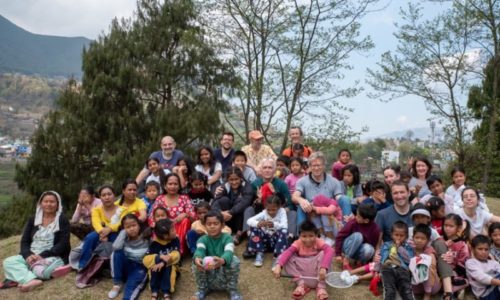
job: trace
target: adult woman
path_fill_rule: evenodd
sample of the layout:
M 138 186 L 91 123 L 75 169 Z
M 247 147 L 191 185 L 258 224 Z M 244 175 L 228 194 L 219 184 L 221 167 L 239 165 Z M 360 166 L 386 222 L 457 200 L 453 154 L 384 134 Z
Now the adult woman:
M 215 190 L 221 183 L 220 179 L 222 175 L 222 166 L 220 162 L 216 161 L 213 152 L 212 148 L 208 146 L 202 146 L 198 152 L 198 159 L 196 167 L 195 165 L 195 170 L 207 176 L 208 189 L 212 192 L 216 191 Z
M 78 199 L 78 203 L 74 213 L 70 222 L 71 232 L 81 240 L 83 240 L 87 234 L 93 231 L 91 224 L 91 210 L 96 207 L 102 204 L 100 199 L 95 196 L 95 192 L 93 186 L 84 186 L 80 191 Z
M 479 208 L 479 204 L 480 198 L 478 191 L 470 187 L 466 187 L 462 192 L 463 208 L 459 210 L 457 214 L 464 220 L 468 221 L 470 225 L 470 239 L 477 235 L 482 234 L 487 235 L 487 225 L 494 222 L 500 222 L 500 217 Z
M 427 178 L 431 175 L 432 169 L 432 165 L 427 158 L 420 157 L 415 159 L 412 164 L 412 169 L 411 171 L 413 176 L 408 184 L 410 189 L 416 196 L 416 198 L 421 198 L 426 195 L 431 193 L 426 183 Z
M 193 173 L 194 169 L 191 160 L 187 157 L 183 156 L 178 160 L 177 164 L 173 169 L 173 173 L 177 174 L 179 177 L 181 184 L 181 193 L 183 194 L 187 194 L 190 190 L 191 186 L 190 185 L 190 178 Z M 164 183 L 160 184 L 164 186 Z
M 189 196 L 180 194 L 181 188 L 180 178 L 177 174 L 173 173 L 166 176 L 166 182 L 164 188 L 164 193 L 157 198 L 153 206 L 151 211 L 154 212 L 157 207 L 161 206 L 167 209 L 167 217 L 173 221 L 176 233 L 181 245 L 181 250 L 180 248 L 181 255 L 187 252 L 186 235 L 191 226 L 191 222 L 195 217 L 195 215 Z M 154 226 L 153 214 L 149 215 L 149 225 Z
M 389 203 L 393 204 L 392 194 L 390 191 L 393 182 L 400 179 L 401 166 L 397 165 L 388 165 L 383 169 L 384 181 L 387 187 L 386 198 L 386 199 Z
M 6 280 L 3 285 L 15 286 L 16 282 L 23 293 L 43 284 L 40 279 L 48 280 L 52 277 L 59 277 L 66 274 L 71 270 L 68 266 L 64 266 L 68 261 L 68 257 L 70 250 L 70 225 L 64 214 L 62 214 L 62 204 L 61 199 L 58 193 L 53 191 L 46 191 L 41 195 L 37 204 L 35 217 L 30 218 L 25 226 L 21 241 L 21 254 L 9 257 L 3 262 L 3 267 Z
M 245 181 L 241 169 L 234 166 L 228 168 L 225 175 L 226 181 L 226 185 L 218 187 L 215 193 L 215 199 L 212 208 L 215 209 L 220 210 L 226 223 L 235 234 L 233 238 L 233 241 L 236 245 L 240 243 L 242 234 L 244 212 L 246 208 L 250 206 L 255 196 L 255 194 L 251 184 Z
M 147 208 L 145 203 L 141 199 L 137 197 L 137 190 L 138 186 L 134 179 L 126 179 L 122 185 L 122 197 L 114 203 L 122 207 L 126 210 L 125 214 L 131 213 L 136 214 L 141 222 L 146 221 L 147 217 Z

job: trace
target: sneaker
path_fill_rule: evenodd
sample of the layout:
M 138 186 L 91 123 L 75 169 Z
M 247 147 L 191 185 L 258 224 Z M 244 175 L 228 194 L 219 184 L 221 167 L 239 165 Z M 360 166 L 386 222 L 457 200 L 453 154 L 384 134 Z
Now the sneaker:
M 195 298 L 193 299 L 201 300 L 205 300 L 207 293 L 203 291 L 198 291 L 193 295 L 192 299 Z
M 262 252 L 258 252 L 255 259 L 254 265 L 257 267 L 261 267 L 263 265 L 264 255 Z
M 120 285 L 114 285 L 110 291 L 108 293 L 108 297 L 109 299 L 113 299 L 117 297 L 118 297 L 119 293 L 120 293 L 121 287 Z
M 254 257 L 257 255 L 253 252 L 252 252 L 247 249 L 242 253 L 243 258 L 245 259 L 249 259 Z
M 72 271 L 72 267 L 68 264 L 57 268 L 52 272 L 51 277 L 54 278 L 58 278 L 66 275 Z
M 359 282 L 359 276 L 355 275 L 351 275 L 351 279 L 353 284 L 355 284 Z
M 239 292 L 235 291 L 231 291 L 230 294 L 230 300 L 242 300 L 243 298 Z

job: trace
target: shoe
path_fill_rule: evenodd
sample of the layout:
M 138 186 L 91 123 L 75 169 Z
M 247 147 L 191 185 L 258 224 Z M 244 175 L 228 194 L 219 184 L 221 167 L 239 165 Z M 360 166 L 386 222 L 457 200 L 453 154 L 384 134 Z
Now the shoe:
M 242 257 L 245 259 L 248 259 L 253 258 L 257 255 L 255 253 L 250 251 L 247 249 L 242 253 Z
M 53 278 L 57 278 L 62 277 L 66 275 L 72 271 L 72 267 L 68 264 L 57 268 L 52 272 L 51 277 Z
M 0 289 L 4 289 L 16 287 L 18 286 L 18 283 L 14 281 L 8 280 L 10 279 L 6 279 L 1 283 L 0 284 Z
M 231 293 L 230 291 L 230 300 L 242 300 L 243 298 L 240 293 L 236 291 L 232 291 Z
M 207 293 L 203 291 L 197 291 L 193 296 L 191 299 L 204 300 L 205 300 Z
M 258 252 L 255 259 L 254 265 L 257 267 L 261 267 L 263 265 L 264 255 L 262 252 Z
M 113 299 L 117 297 L 118 297 L 119 294 L 121 289 L 121 286 L 117 285 L 114 285 L 110 291 L 108 293 L 108 297 L 109 299 Z
M 355 275 L 351 275 L 351 279 L 353 284 L 355 284 L 359 282 L 359 276 Z

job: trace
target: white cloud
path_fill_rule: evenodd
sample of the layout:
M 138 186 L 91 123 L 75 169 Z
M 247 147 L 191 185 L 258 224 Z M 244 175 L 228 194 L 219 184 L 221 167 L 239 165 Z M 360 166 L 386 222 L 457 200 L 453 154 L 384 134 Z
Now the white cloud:
M 405 115 L 401 115 L 397 118 L 397 122 L 401 124 L 405 124 L 408 123 L 408 117 Z

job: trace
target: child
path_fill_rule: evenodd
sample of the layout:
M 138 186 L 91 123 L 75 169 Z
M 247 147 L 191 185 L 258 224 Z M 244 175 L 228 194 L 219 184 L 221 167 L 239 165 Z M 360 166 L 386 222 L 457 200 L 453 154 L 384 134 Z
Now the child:
M 335 252 L 337 256 L 336 261 L 343 261 L 344 269 L 349 270 L 351 269 L 349 262 L 350 259 L 366 264 L 373 258 L 380 234 L 380 229 L 374 221 L 377 211 L 373 205 L 361 204 L 358 208 L 355 218 L 347 223 L 339 232 L 336 237 L 335 248 Z M 345 258 L 343 260 L 341 255 Z
M 113 244 L 113 252 L 111 256 L 111 271 L 113 279 L 113 287 L 108 293 L 108 298 L 113 299 L 118 296 L 123 284 L 125 284 L 123 299 L 137 299 L 145 284 L 147 279 L 147 273 L 142 261 L 149 246 L 149 237 L 144 237 L 141 223 L 137 217 L 133 214 L 128 214 L 121 220 L 121 225 L 122 229 Z
M 191 160 L 187 157 L 182 157 L 177 161 L 177 165 L 173 168 L 173 173 L 177 174 L 179 176 L 181 184 L 181 194 L 186 194 L 189 192 L 190 188 L 190 178 L 193 172 L 193 168 Z M 162 189 L 163 187 L 165 185 L 162 185 Z
M 334 237 L 340 228 L 341 228 L 342 216 L 341 208 L 337 204 L 336 200 L 332 199 L 320 194 L 313 198 L 312 205 L 313 203 L 313 210 L 315 214 L 311 219 L 311 220 L 316 226 L 319 230 L 320 234 L 323 236 L 326 243 L 331 246 L 334 244 Z
M 463 208 L 458 211 L 458 213 L 461 217 L 463 219 L 468 221 L 471 227 L 471 237 L 480 234 L 487 234 L 486 226 L 493 222 L 500 222 L 500 217 L 492 214 L 483 209 L 479 209 L 479 193 L 474 189 L 470 187 L 466 187 L 462 192 Z
M 365 199 L 360 202 L 363 204 L 369 204 L 374 205 L 378 212 L 379 211 L 390 206 L 390 204 L 386 199 L 386 187 L 384 183 L 380 181 L 376 180 L 367 183 L 367 188 L 369 192 L 370 197 Z
M 152 208 L 154 203 L 156 199 L 160 193 L 160 184 L 153 180 L 148 182 L 147 182 L 145 186 L 145 193 L 143 198 L 142 199 L 145 204 L 146 204 L 148 217 L 151 213 Z
M 246 182 L 251 183 L 257 179 L 256 173 L 252 167 L 247 165 L 247 157 L 245 153 L 245 152 L 238 150 L 234 152 L 233 161 L 233 166 L 240 168 L 243 174 L 243 176 Z
M 192 205 L 195 206 L 201 202 L 205 201 L 206 202 L 211 203 L 213 199 L 212 193 L 206 188 L 207 184 L 207 177 L 203 173 L 199 172 L 194 172 L 190 178 L 191 184 L 191 188 L 188 194 Z
M 470 229 L 467 221 L 463 221 L 459 215 L 455 214 L 450 214 L 445 217 L 443 228 L 443 236 L 448 249 L 446 253 L 442 255 L 443 260 L 452 266 L 453 270 L 452 282 L 453 288 L 453 292 L 458 292 L 464 289 L 468 284 L 466 278 L 465 262 L 470 258 L 470 252 L 467 243 L 469 236 L 469 231 Z
M 215 159 L 212 148 L 209 146 L 202 146 L 198 151 L 198 161 L 195 167 L 195 171 L 201 172 L 203 174 L 207 176 L 207 186 L 208 190 L 214 192 L 216 187 L 221 184 L 222 169 L 222 165 L 218 162 Z
M 437 273 L 435 251 L 429 244 L 431 233 L 430 227 L 424 224 L 415 225 L 413 232 L 413 244 L 415 253 L 415 257 L 411 258 L 409 268 L 412 274 L 412 289 L 415 294 L 424 294 L 423 300 L 430 300 L 432 295 L 434 295 L 439 292 L 441 288 L 441 284 Z
M 384 300 L 391 300 L 396 299 L 396 294 L 398 291 L 403 300 L 409 299 L 413 300 L 414 298 L 411 286 L 411 274 L 408 268 L 410 258 L 414 256 L 413 248 L 407 243 L 408 233 L 408 227 L 403 221 L 396 221 L 391 228 L 391 241 L 384 242 L 380 252 L 381 258 L 380 262 L 381 266 L 380 272 L 384 289 Z
M 224 226 L 224 219 L 222 215 L 219 211 L 209 211 L 204 217 L 204 222 L 207 229 L 207 235 L 202 236 L 197 243 L 197 248 L 193 256 L 192 272 L 194 273 L 197 288 L 197 292 L 190 298 L 193 300 L 203 300 L 210 290 L 225 290 L 229 292 L 231 300 L 238 300 L 242 299 L 237 287 L 240 269 L 240 261 L 234 254 L 234 245 L 230 234 L 221 232 Z
M 190 250 L 191 254 L 194 254 L 196 247 L 196 243 L 199 238 L 200 237 L 207 234 L 207 230 L 204 221 L 204 217 L 211 209 L 209 202 L 202 201 L 195 207 L 195 211 L 197 220 L 191 224 L 191 228 L 187 234 L 187 243 Z M 222 232 L 226 233 L 231 234 L 231 230 L 228 226 L 224 226 Z
M 280 155 L 276 161 L 276 168 L 275 177 L 280 178 L 278 179 L 284 180 L 290 173 L 290 159 L 288 156 Z
M 494 260 L 495 259 L 498 262 L 500 262 L 500 224 L 499 222 L 495 222 L 490 225 L 488 229 L 488 234 L 492 242 L 491 248 L 490 250 L 490 254 Z
M 466 180 L 466 176 L 464 168 L 460 166 L 456 166 L 451 170 L 452 184 L 446 190 L 446 195 L 450 196 L 454 200 L 455 208 L 456 209 L 460 208 L 462 205 L 461 197 L 461 193 L 465 187 Z
M 334 252 L 331 247 L 327 245 L 324 241 L 318 238 L 318 230 L 312 222 L 306 220 L 300 225 L 299 232 L 299 239 L 293 243 L 290 247 L 281 254 L 273 271 L 276 278 L 280 278 L 282 268 L 284 268 L 286 273 L 295 277 L 297 285 L 292 295 L 294 299 L 302 299 L 312 288 L 316 288 L 317 299 L 323 300 L 328 298 L 328 294 L 326 288 L 325 278 L 328 270 L 330 268 Z M 318 280 L 304 279 L 300 276 L 313 277 L 318 277 Z
M 159 194 L 162 193 L 161 186 L 164 185 L 166 175 L 171 173 L 169 169 L 163 169 L 160 167 L 160 163 L 159 159 L 155 157 L 152 157 L 147 160 L 146 164 L 150 174 L 146 179 L 146 184 L 152 181 L 156 182 L 160 185 L 160 189 Z
M 426 181 L 428 187 L 432 194 L 425 195 L 424 197 L 420 198 L 419 202 L 425 204 L 433 197 L 438 197 L 442 199 L 444 203 L 444 215 L 442 216 L 452 213 L 454 210 L 454 202 L 453 198 L 448 195 L 444 193 L 444 187 L 441 178 L 435 175 L 431 175 Z
M 77 206 L 70 222 L 70 232 L 77 236 L 80 240 L 84 239 L 86 235 L 93 231 L 91 224 L 91 212 L 93 208 L 97 207 L 102 204 L 101 200 L 95 197 L 94 187 L 90 186 L 87 186 L 82 188 L 79 194 Z
M 250 228 L 250 233 L 248 241 L 248 251 L 252 253 L 256 253 L 256 258 L 254 264 L 257 268 L 263 266 L 264 254 L 265 250 L 273 250 L 273 266 L 275 261 L 275 260 L 288 246 L 287 233 L 288 235 L 288 224 L 286 210 L 281 206 L 282 200 L 277 196 L 273 195 L 267 199 L 265 209 L 258 214 L 248 219 L 247 223 Z
M 479 234 L 472 239 L 471 245 L 473 254 L 473 258 L 467 259 L 466 266 L 467 276 L 471 285 L 474 295 L 481 300 L 496 300 L 500 298 L 500 263 L 494 260 L 489 259 L 490 242 L 487 236 Z
M 332 176 L 338 180 L 340 181 L 342 180 L 341 171 L 343 167 L 344 167 L 351 162 L 351 152 L 347 149 L 343 149 L 339 151 L 338 156 L 338 160 L 332 164 Z
M 443 228 L 445 217 L 445 205 L 444 201 L 440 198 L 435 196 L 432 196 L 425 204 L 425 205 L 428 211 L 429 210 L 431 217 L 431 227 L 438 232 L 441 237 L 443 234 Z
M 305 175 L 304 168 L 304 164 L 302 158 L 292 157 L 290 160 L 290 169 L 291 173 L 287 176 L 286 177 L 284 181 L 286 182 L 291 195 L 295 191 L 295 187 L 298 180 Z
M 344 222 L 351 220 L 358 204 L 359 203 L 366 198 L 363 193 L 362 187 L 360 183 L 360 174 L 357 165 L 350 164 L 342 168 L 341 172 L 342 182 L 341 180 L 342 192 L 343 196 L 339 199 L 338 204 L 342 208 L 342 212 L 344 217 Z
M 155 237 L 151 243 L 143 259 L 143 264 L 149 270 L 151 294 L 152 299 L 158 299 L 160 290 L 162 291 L 163 297 L 162 299 L 171 299 L 171 293 L 175 293 L 175 287 L 178 270 L 177 264 L 180 262 L 180 254 L 179 250 L 180 246 L 179 239 L 177 238 L 173 222 L 169 218 L 159 220 L 155 225 L 154 229 Z

